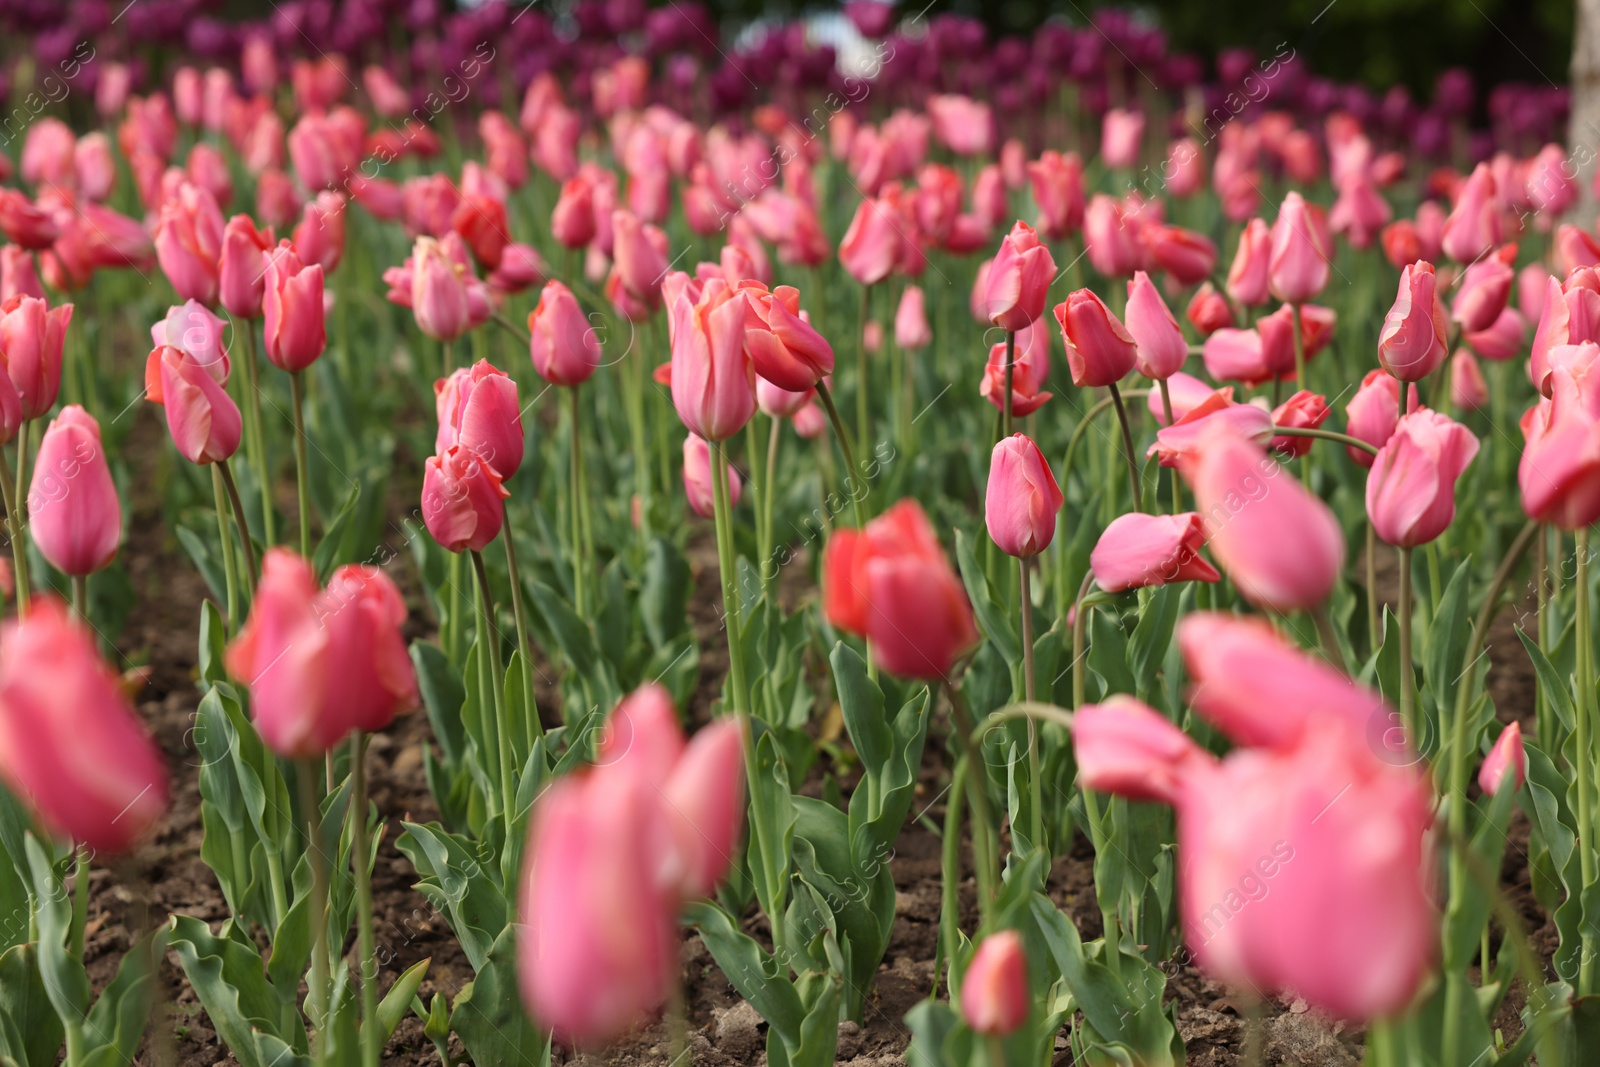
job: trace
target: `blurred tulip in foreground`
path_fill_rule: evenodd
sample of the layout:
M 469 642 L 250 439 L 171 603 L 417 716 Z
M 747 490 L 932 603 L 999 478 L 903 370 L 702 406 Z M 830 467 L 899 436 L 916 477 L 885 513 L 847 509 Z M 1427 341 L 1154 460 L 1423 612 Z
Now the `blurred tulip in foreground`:
M 1501 784 L 1509 778 L 1513 790 L 1520 789 L 1526 778 L 1527 759 L 1519 723 L 1513 722 L 1505 726 L 1482 764 L 1478 779 L 1480 787 L 1486 795 L 1493 796 L 1499 791 Z

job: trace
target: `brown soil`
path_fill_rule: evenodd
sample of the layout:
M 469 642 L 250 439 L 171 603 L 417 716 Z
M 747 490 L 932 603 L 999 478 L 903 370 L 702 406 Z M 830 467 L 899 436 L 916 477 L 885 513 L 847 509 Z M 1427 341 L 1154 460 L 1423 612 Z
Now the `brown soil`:
M 188 734 L 199 698 L 194 684 L 197 608 L 205 586 L 155 515 L 136 515 L 125 557 L 141 603 L 117 644 L 131 659 L 151 666 L 141 707 L 174 773 L 173 808 L 152 840 L 118 870 L 95 870 L 85 959 L 97 988 L 109 980 L 146 909 L 154 922 L 178 911 L 216 924 L 227 916 L 215 879 L 199 858 L 201 838 L 196 752 Z M 421 994 L 457 994 L 473 973 L 442 917 L 411 886 L 415 872 L 394 846 L 398 820 L 438 817 L 422 771 L 422 749 L 430 741 L 427 720 L 420 712 L 406 717 L 370 744 L 373 797 L 388 824 L 374 878 L 380 959 L 387 959 L 385 982 L 421 958 L 432 960 Z M 840 1030 L 838 1060 L 859 1067 L 900 1065 L 910 1036 L 902 1016 L 935 986 L 934 964 L 940 902 L 940 842 L 925 827 L 909 820 L 890 865 L 897 892 L 895 932 L 866 1006 L 864 1025 L 847 1023 Z M 709 1067 L 763 1062 L 766 1026 L 723 977 L 696 935 L 690 934 L 683 946 L 693 1060 Z M 1171 974 L 1168 986 L 1191 1063 L 1199 1067 L 1230 1067 L 1240 1061 L 1245 1005 L 1190 966 Z M 1360 1062 L 1360 1032 L 1321 1020 L 1299 1001 L 1268 1003 L 1266 1062 L 1341 1065 Z M 178 1067 L 232 1062 L 172 957 L 163 974 Z M 1532 719 L 1532 675 L 1513 632 L 1517 611 L 1503 610 L 1490 636 L 1491 687 L 1503 718 Z M 698 541 L 690 552 L 698 589 L 691 615 L 702 636 L 702 688 L 691 714 L 702 720 L 724 666 L 716 631 L 714 552 Z M 1054 863 L 1048 890 L 1089 940 L 1101 931 L 1092 885 L 1092 851 L 1080 835 L 1071 854 Z M 1502 877 L 1545 960 L 1555 948 L 1554 926 L 1532 898 L 1527 867 L 1528 826 L 1520 815 L 1513 826 Z M 556 1063 L 660 1065 L 669 1061 L 667 1027 L 658 1021 L 607 1053 L 583 1055 L 557 1050 Z M 438 1067 L 439 1057 L 414 1016 L 405 1019 L 385 1052 L 387 1062 L 408 1067 Z M 942 822 L 942 773 L 931 756 L 914 809 Z M 786 567 L 783 597 L 789 604 L 805 598 L 805 566 Z M 1520 992 L 1515 990 L 1497 1022 L 1509 1041 L 1519 1030 Z M 966 926 L 972 926 L 974 888 L 969 876 L 962 886 Z M 1072 1062 L 1064 1036 L 1059 1036 L 1055 1064 Z M 553 708 L 555 695 L 541 692 L 541 704 Z M 940 752 L 940 742 L 930 738 L 929 754 Z M 452 1057 L 466 1051 L 452 1040 Z

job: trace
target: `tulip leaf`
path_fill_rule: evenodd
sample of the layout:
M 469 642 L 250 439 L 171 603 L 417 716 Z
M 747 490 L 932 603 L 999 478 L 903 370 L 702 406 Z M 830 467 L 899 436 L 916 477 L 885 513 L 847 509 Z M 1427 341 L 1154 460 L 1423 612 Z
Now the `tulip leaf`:
M 587 625 L 572 609 L 564 599 L 548 586 L 536 579 L 528 579 L 526 583 L 531 599 L 544 620 L 557 645 L 573 669 L 580 675 L 588 675 L 596 669 L 597 655 L 593 636 Z
M 198 652 L 198 667 L 200 679 L 207 688 L 219 681 L 226 681 L 226 670 L 224 664 L 225 647 L 227 642 L 227 630 L 215 601 L 208 599 L 202 602 Z
M 646 556 L 638 602 L 638 608 L 646 634 L 651 644 L 658 652 L 684 630 L 691 582 L 690 570 L 681 553 L 660 536 L 653 536 L 646 549 Z
M 468 838 L 447 833 L 435 824 L 419 824 L 407 822 L 395 845 L 411 860 L 422 879 L 415 888 L 448 917 L 451 928 L 476 972 L 486 965 L 496 939 L 509 923 L 510 915 L 506 898 L 496 883 L 488 865 L 480 864 L 475 854 L 476 848 Z
M 788 979 L 788 961 L 778 961 L 752 938 L 738 929 L 733 920 L 717 905 L 708 901 L 689 903 L 684 910 L 685 920 L 698 926 L 702 940 L 728 981 L 756 1010 L 788 1047 L 793 1048 L 800 1044 L 805 1011 L 800 995 Z
M 1564 730 L 1570 732 L 1574 730 L 1576 722 L 1574 697 L 1570 682 L 1563 678 L 1534 638 L 1519 627 L 1516 632 L 1533 665 L 1542 692 L 1559 719 Z
M 782 1041 L 782 1035 L 775 1029 L 770 1033 L 767 1047 L 769 1067 L 830 1067 L 835 1061 L 838 1035 L 840 984 L 838 976 L 807 971 L 797 979 L 795 986 L 805 1010 L 798 1041 L 793 1043 Z M 781 1039 L 778 1043 L 773 1040 L 774 1033 Z
M 213 599 L 223 602 L 226 598 L 226 580 L 220 563 L 206 539 L 185 525 L 178 524 L 174 531 L 179 541 L 203 577 Z
M 438 646 L 415 640 L 410 647 L 410 656 L 416 671 L 419 689 L 434 737 L 438 742 L 448 769 L 455 770 L 462 759 L 465 743 L 461 714 L 465 693 L 459 673 Z
M 49 998 L 57 1013 L 64 1021 L 82 1019 L 88 1010 L 91 992 L 87 974 L 81 961 L 68 952 L 68 942 L 72 920 L 72 901 L 45 846 L 29 832 L 25 839 L 25 850 L 29 867 L 38 931 L 39 967 Z
M 884 696 L 877 683 L 869 677 L 862 657 L 845 643 L 838 642 L 829 657 L 845 726 L 856 751 L 861 756 L 866 774 L 876 775 L 885 767 L 892 755 L 893 734 L 884 716 Z
M 152 931 L 127 950 L 111 983 L 106 987 L 83 1023 L 85 1047 L 88 1051 L 81 1062 L 84 1067 L 122 1067 L 132 1062 L 148 1022 L 161 962 L 165 957 L 167 929 L 162 927 Z
M 454 1001 L 451 1022 L 476 1067 L 537 1067 L 546 1062 L 548 1040 L 528 1018 L 518 993 L 514 957 L 515 926 L 507 926 L 496 941 L 485 968 L 479 969 L 474 980 L 466 985 Z
M 1171 585 L 1162 585 L 1153 590 L 1140 612 L 1138 621 L 1128 647 L 1128 662 L 1139 698 L 1148 703 L 1153 702 L 1154 695 L 1158 690 L 1159 673 L 1172 640 L 1182 598 L 1182 588 Z
M 1088 621 L 1091 642 L 1086 654 L 1088 665 L 1104 684 L 1104 691 L 1096 698 L 1091 695 L 1091 699 L 1104 699 L 1113 694 L 1134 694 L 1138 688 L 1135 678 L 1129 667 L 1128 641 L 1125 633 L 1114 614 L 1106 610 L 1093 611 Z
M 959 569 L 976 618 L 984 634 L 999 650 L 1008 664 L 1014 667 L 1021 663 L 1021 644 L 1011 620 L 1003 606 L 997 602 L 987 575 L 977 559 L 972 543 L 959 528 L 956 532 L 956 550 Z
M 258 949 L 232 936 L 232 921 L 225 923 L 221 935 L 213 935 L 203 921 L 177 914 L 171 920 L 170 942 L 190 983 L 220 1037 L 244 1067 L 272 1067 L 255 1059 L 257 1047 L 252 1031 L 257 1030 L 274 1035 L 303 1053 L 307 1048 L 304 1027 L 283 1025 L 287 1007 L 293 1008 L 294 988 L 280 989 L 269 982 L 262 966 Z
M 378 1015 L 385 1041 L 390 1038 L 409 1010 L 418 988 L 425 977 L 431 961 L 431 957 L 419 961 L 410 967 L 398 977 L 378 1005 Z
M 749 777 L 751 792 L 749 811 L 751 821 L 748 846 L 749 864 L 757 896 L 767 916 L 783 915 L 790 874 L 792 841 L 796 819 L 794 799 L 790 792 L 788 772 L 778 753 L 776 739 L 770 730 L 763 729 L 755 744 L 756 754 L 755 767 Z M 752 720 L 753 727 L 760 721 Z
M 908 1067 L 965 1067 L 973 1061 L 975 1033 L 964 1024 L 954 1008 L 946 1002 L 929 999 L 918 1002 L 906 1015 L 905 1020 L 913 1035 L 905 1056 Z
M 54 1067 L 64 1038 L 63 1027 L 48 997 L 39 968 L 38 948 L 29 944 L 15 944 L 0 955 L 0 1057 L 8 1058 L 20 1067 Z M 26 913 L 24 909 L 22 927 L 23 936 L 27 933 Z

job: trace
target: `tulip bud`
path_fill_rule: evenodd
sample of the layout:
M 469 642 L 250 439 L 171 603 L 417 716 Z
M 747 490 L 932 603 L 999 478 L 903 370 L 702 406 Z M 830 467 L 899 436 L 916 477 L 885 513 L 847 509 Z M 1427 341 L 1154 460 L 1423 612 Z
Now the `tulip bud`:
M 291 373 L 302 371 L 320 357 L 326 346 L 324 287 L 324 273 L 321 266 L 304 266 L 290 242 L 285 240 L 272 252 L 262 254 L 265 267 L 263 304 L 265 351 L 269 360 L 281 369 Z
M 1273 227 L 1269 271 L 1269 289 L 1276 298 L 1291 304 L 1305 303 L 1322 291 L 1328 281 L 1331 253 L 1321 209 L 1307 205 L 1298 192 L 1290 192 L 1285 198 Z
M 1457 196 L 1455 205 L 1443 227 L 1441 246 L 1444 253 L 1459 263 L 1472 263 L 1490 251 L 1499 241 L 1500 233 L 1495 179 L 1488 163 L 1479 163 Z
M 1384 368 L 1397 379 L 1407 382 L 1421 381 L 1434 371 L 1446 356 L 1447 325 L 1443 306 L 1436 293 L 1436 277 L 1432 263 L 1418 262 L 1409 265 L 1402 270 L 1396 299 L 1386 317 L 1378 338 L 1378 357 Z
M 1129 276 L 1143 265 L 1144 255 L 1137 238 L 1136 220 L 1127 214 L 1123 203 L 1105 194 L 1096 194 L 1090 200 L 1085 212 L 1083 225 L 1086 254 L 1095 270 L 1108 278 Z
M 1394 433 L 1379 452 L 1369 473 L 1366 492 L 1367 513 L 1377 535 L 1390 544 L 1410 548 L 1432 541 L 1447 528 L 1455 515 L 1455 482 L 1476 454 L 1480 442 L 1463 426 L 1434 411 L 1423 409 L 1401 417 Z
M 1025 559 L 1038 555 L 1048 547 L 1055 533 L 1056 518 L 1064 499 L 1048 462 L 1033 441 L 1024 434 L 1018 433 L 997 443 L 992 451 L 990 472 L 986 494 L 985 518 L 991 538 L 1008 555 Z
M 154 243 L 157 258 L 163 271 L 181 298 L 197 300 L 208 305 L 216 304 L 219 293 L 219 268 L 224 232 L 224 221 L 217 202 L 210 192 L 190 182 L 184 182 L 176 195 L 162 206 Z
M 1009 355 L 1012 360 L 1011 376 L 1010 410 L 1014 417 L 1025 417 L 1042 407 L 1054 394 L 1042 389 L 1049 376 L 1049 336 L 1044 319 L 1039 319 L 1030 327 L 1016 334 L 1008 354 L 1008 345 L 1002 342 L 992 345 L 979 393 L 999 410 L 1006 399 L 1006 361 Z
M 1205 541 L 1199 514 L 1153 515 L 1135 512 L 1121 515 L 1106 527 L 1090 556 L 1090 568 L 1098 585 L 1108 593 L 1189 580 L 1217 582 L 1221 575 L 1198 553 Z
M 710 441 L 724 440 L 743 428 L 755 411 L 755 374 L 745 348 L 746 294 L 731 290 L 721 278 L 709 280 L 698 297 L 688 288 L 681 289 L 669 305 L 669 332 L 671 348 L 671 392 L 675 408 L 688 430 Z
M 255 319 L 261 315 L 265 281 L 263 254 L 271 250 L 275 242 L 272 229 L 257 230 L 249 215 L 240 214 L 232 217 L 225 226 L 220 260 L 219 289 L 220 302 L 233 315 L 246 319 Z
M 342 193 L 323 191 L 305 205 L 301 221 L 293 231 L 293 244 L 303 263 L 321 265 L 325 275 L 336 269 L 342 258 L 345 242 L 345 221 L 346 201 Z
M 1386 257 L 1393 266 L 1400 269 L 1423 258 L 1421 244 L 1415 223 L 1408 219 L 1401 219 L 1385 227 L 1380 234 L 1380 242 Z
M 1137 165 L 1145 124 L 1145 118 L 1142 112 L 1113 108 L 1105 113 L 1102 124 L 1101 156 L 1106 166 L 1112 168 L 1130 168 Z
M 454 444 L 473 451 L 504 480 L 511 478 L 520 466 L 524 452 L 524 434 L 515 380 L 481 359 L 469 369 L 457 369 L 448 378 L 435 381 L 436 407 L 439 425 L 436 437 L 436 451 L 443 454 Z
M 1002 241 L 998 252 L 991 262 L 986 282 L 985 309 L 989 321 L 1003 329 L 1017 331 L 1031 324 L 1043 315 L 1049 286 L 1055 274 L 1055 265 L 1048 249 L 1039 240 L 1034 230 L 1019 220 Z
M 0 357 L 19 397 L 23 420 L 32 420 L 47 414 L 56 402 L 60 385 L 65 334 L 73 316 L 74 306 L 68 303 L 50 310 L 44 300 L 18 295 L 0 304 Z
M 122 522 L 120 503 L 101 441 L 99 423 L 81 407 L 69 404 L 48 426 L 38 447 L 28 492 L 28 527 L 43 556 L 56 568 L 73 577 L 86 576 L 109 565 L 121 542 Z
M 961 1009 L 963 1017 L 975 1032 L 985 1036 L 1004 1037 L 1014 1033 L 1026 1020 L 1030 1006 L 1026 959 L 1020 935 L 1014 930 L 1002 930 L 987 937 L 980 943 L 961 981 Z
M 820 405 L 813 401 L 806 404 L 792 416 L 792 424 L 797 435 L 806 440 L 816 440 L 828 431 L 828 420 Z
M 1082 164 L 1076 153 L 1061 153 L 1047 148 L 1038 160 L 1027 164 L 1027 173 L 1035 201 L 1040 207 L 1038 230 L 1053 240 L 1070 236 L 1082 227 L 1085 209 Z
M 576 386 L 587 380 L 601 364 L 601 347 L 597 336 L 571 291 L 560 281 L 553 280 L 546 283 L 537 306 L 529 315 L 530 353 L 534 368 L 545 380 L 555 385 Z
M 170 434 L 180 454 L 191 462 L 202 465 L 228 459 L 236 452 L 240 442 L 242 424 L 239 409 L 210 368 L 194 355 L 169 345 L 162 345 L 151 351 L 146 370 L 146 397 L 163 406 Z
M 837 529 L 826 546 L 822 566 L 825 617 L 836 627 L 866 637 L 876 659 L 889 673 L 932 681 L 944 678 L 957 657 L 976 645 L 978 635 L 962 583 L 951 568 L 926 515 L 914 500 L 902 500 L 860 530 Z
M 1478 362 L 1469 349 L 1461 348 L 1452 356 L 1450 366 L 1450 403 L 1460 411 L 1477 411 L 1489 405 L 1488 386 Z
M 36 269 L 33 254 L 26 249 L 14 244 L 8 244 L 0 248 L 0 305 L 16 296 L 26 296 L 44 300 L 45 294 Z
M 1519 723 L 1513 722 L 1505 726 L 1482 764 L 1478 779 L 1480 787 L 1486 795 L 1493 796 L 1498 793 L 1502 783 L 1509 778 L 1512 791 L 1519 790 L 1526 779 L 1527 760 Z
M 552 236 L 566 248 L 574 249 L 583 247 L 593 240 L 596 232 L 593 183 L 585 176 L 581 174 L 563 183 L 557 203 L 552 213 L 551 226 Z
M 1188 345 L 1172 313 L 1144 272 L 1139 270 L 1128 284 L 1128 297 L 1125 314 L 1127 332 L 1136 343 L 1135 366 L 1141 375 L 1152 380 L 1166 380 L 1181 369 L 1188 358 Z
M 1194 284 L 1207 278 L 1215 268 L 1217 252 L 1214 244 L 1202 234 L 1178 226 L 1166 225 L 1150 225 L 1144 228 L 1141 238 L 1148 255 L 1152 269 L 1163 271 L 1179 285 L 1186 286 Z
M 1116 319 L 1097 295 L 1087 288 L 1070 293 L 1067 300 L 1055 306 L 1054 313 L 1066 344 L 1067 358 L 1073 382 L 1081 388 L 1114 385 L 1134 367 L 1137 354 L 1136 342 L 1121 322 Z
M 1226 298 L 1215 290 L 1210 282 L 1205 282 L 1197 289 L 1185 312 L 1187 320 L 1203 335 L 1209 335 L 1220 329 L 1233 327 L 1235 322 L 1232 310 Z
M 498 473 L 489 463 L 468 448 L 456 444 L 426 461 L 421 503 L 424 522 L 430 533 L 439 544 L 451 552 L 480 551 L 498 536 L 504 520 L 503 499 L 509 496 Z
M 35 600 L 26 618 L 9 620 L 0 629 L 0 775 L 18 798 L 29 805 L 49 829 L 98 851 L 126 852 L 152 828 L 169 808 L 168 774 L 162 753 L 150 739 L 115 676 L 97 653 L 94 636 L 71 618 L 61 602 L 49 597 Z
M 769 294 L 758 282 L 741 285 L 747 309 L 744 332 L 744 346 L 758 376 L 790 391 L 810 389 L 834 370 L 834 353 L 828 342 L 811 325 L 799 308 L 799 292 L 791 286 L 779 286 Z
M 886 279 L 902 260 L 905 239 L 902 234 L 895 207 L 886 201 L 867 198 L 859 205 L 849 227 L 839 245 L 839 260 L 846 270 L 860 284 L 870 286 Z
M 1314 429 L 1320 427 L 1331 412 L 1324 397 L 1303 389 L 1298 391 L 1276 408 L 1272 414 L 1272 421 L 1275 426 Z M 1272 438 L 1271 447 L 1280 454 L 1298 458 L 1308 454 L 1314 442 L 1313 438 L 1294 435 L 1279 435 Z
M 931 330 L 926 317 L 924 293 L 920 286 L 908 285 L 904 290 L 894 321 L 896 345 L 906 351 L 916 351 L 928 346 L 932 340 Z
M 438 241 L 427 236 L 417 238 L 411 261 L 411 306 L 419 329 L 426 335 L 436 340 L 447 343 L 455 340 L 472 327 L 472 317 L 468 292 L 460 269 L 443 251 Z
M 1507 305 L 1515 275 L 1510 264 L 1501 255 L 1490 255 L 1468 266 L 1462 275 L 1452 307 L 1452 316 L 1465 332 L 1472 333 L 1487 329 L 1493 325 Z M 1511 257 L 1515 257 L 1516 245 L 1508 245 L 1505 249 Z
M 1260 306 L 1267 302 L 1269 294 L 1269 270 L 1272 247 L 1272 232 L 1261 218 L 1252 218 L 1241 232 L 1235 257 L 1229 270 L 1226 285 L 1228 294 L 1244 306 Z
M 700 730 L 689 743 L 661 792 L 671 818 L 677 854 L 672 868 L 673 880 L 682 896 L 691 900 L 711 895 L 726 876 L 737 851 L 744 813 L 744 723 L 727 717 Z
M 683 477 L 686 495 L 692 509 L 703 518 L 714 518 L 714 477 L 711 464 L 710 445 L 703 439 L 692 433 L 685 440 L 683 448 Z M 742 491 L 742 481 L 735 466 L 729 464 L 727 468 L 729 479 L 729 508 L 737 507 Z
M 794 418 L 798 413 L 815 399 L 815 389 L 809 389 L 797 392 L 783 389 L 758 376 L 756 387 L 757 407 L 771 418 Z

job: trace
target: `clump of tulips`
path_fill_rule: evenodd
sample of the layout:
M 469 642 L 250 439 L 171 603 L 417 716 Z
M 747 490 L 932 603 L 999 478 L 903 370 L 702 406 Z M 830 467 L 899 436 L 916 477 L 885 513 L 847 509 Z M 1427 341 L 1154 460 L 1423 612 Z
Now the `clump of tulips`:
M 914 834 L 939 863 L 937 933 L 903 1051 L 924 1067 L 1047 1062 L 1179 1065 L 1186 1056 L 1175 974 L 1236 1015 L 1240 1060 L 1261 1063 L 1291 1013 L 1359 1037 L 1373 1067 L 1587 1063 L 1600 943 L 1593 526 L 1600 517 L 1600 238 L 1577 216 L 1578 169 L 1548 124 L 1563 102 L 1526 86 L 1493 90 L 1494 132 L 1472 133 L 1473 85 L 1451 72 L 1426 105 L 1310 78 L 1298 56 L 1219 55 L 1214 76 L 1121 14 L 990 43 L 978 22 L 847 3 L 864 76 L 797 31 L 725 48 L 703 7 L 582 2 L 559 24 L 533 4 L 293 3 L 268 22 L 230 24 L 150 0 L 108 22 L 81 5 L 0 12 L 74 90 L 0 159 L 0 493 L 9 545 L 0 587 L 0 1063 L 115 1067 L 174 1047 L 165 959 L 176 964 L 227 1053 L 247 1067 L 378 1067 L 403 1024 L 427 1037 L 444 1066 L 563 1062 L 619 1044 L 676 1066 L 709 1038 L 687 939 L 762 1017 L 772 1067 L 834 1063 L 842 1023 L 871 1024 L 878 973 L 907 917 L 899 851 Z M 141 871 L 159 870 L 193 811 L 223 921 L 147 913 Z M 374 900 L 410 888 L 474 976 L 454 988 L 420 954 L 403 970 Z M 193 666 L 150 659 L 132 635 L 174 588 L 169 563 L 203 582 Z M 1093 853 L 1092 908 L 1059 906 L 1080 832 Z M 373 788 L 400 745 L 417 756 L 428 797 Z M 98 993 L 89 973 L 118 922 L 128 945 Z M 1163 63 L 1165 94 L 1113 55 Z M 130 882 L 126 916 L 90 873 Z

